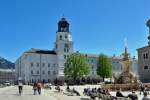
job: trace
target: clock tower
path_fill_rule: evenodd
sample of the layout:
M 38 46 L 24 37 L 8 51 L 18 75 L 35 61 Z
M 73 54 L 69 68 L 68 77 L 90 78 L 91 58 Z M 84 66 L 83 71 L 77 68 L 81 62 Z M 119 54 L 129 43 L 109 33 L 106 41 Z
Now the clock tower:
M 66 60 L 71 53 L 73 53 L 73 46 L 72 35 L 69 30 L 69 24 L 65 18 L 63 16 L 60 21 L 58 23 L 58 29 L 56 33 L 56 38 L 55 47 L 54 49 L 57 54 L 58 58 L 58 69 L 59 67 L 58 75 L 60 76 L 64 76 L 64 64 Z

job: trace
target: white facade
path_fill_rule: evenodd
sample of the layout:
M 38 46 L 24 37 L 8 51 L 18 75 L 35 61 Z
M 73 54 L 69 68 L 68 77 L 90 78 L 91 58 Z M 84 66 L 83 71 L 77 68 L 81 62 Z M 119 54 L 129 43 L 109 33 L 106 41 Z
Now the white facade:
M 54 79 L 58 76 L 58 64 L 57 55 L 52 51 L 40 50 L 36 49 L 32 49 L 24 53 L 23 54 L 16 62 L 15 64 L 16 78 L 18 79 L 20 78 L 26 82 L 41 81 L 50 81 Z
M 24 80 L 27 84 L 27 82 L 40 81 L 49 82 L 47 81 L 52 81 L 57 78 L 60 78 L 64 76 L 64 65 L 65 61 L 70 54 L 73 53 L 73 43 L 71 34 L 69 31 L 69 23 L 64 19 L 66 18 L 62 18 L 58 23 L 58 30 L 56 34 L 56 38 L 54 50 L 50 51 L 51 50 L 48 50 L 32 49 L 23 53 L 21 57 L 19 57 L 15 63 L 15 66 L 16 80 L 20 80 L 18 79 Z
M 116 76 L 120 75 L 123 71 L 124 65 L 120 62 L 122 61 L 122 57 L 120 56 L 118 57 L 109 57 L 112 65 L 112 73 Z M 97 75 L 97 70 L 96 72 L 97 68 L 98 55 L 90 54 L 86 54 L 87 60 L 90 66 L 90 72 L 88 76 L 91 76 L 92 77 Z M 131 59 L 130 70 L 132 74 L 133 72 L 133 75 L 138 76 L 138 61 L 135 59 Z

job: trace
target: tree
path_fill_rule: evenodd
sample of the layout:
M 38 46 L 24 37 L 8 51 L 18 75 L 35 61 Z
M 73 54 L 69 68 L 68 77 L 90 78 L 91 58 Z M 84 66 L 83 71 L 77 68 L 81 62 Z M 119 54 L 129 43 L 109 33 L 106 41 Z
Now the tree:
M 79 53 L 74 53 L 70 55 L 67 59 L 65 63 L 64 71 L 65 77 L 70 78 L 72 78 L 74 81 L 74 83 L 76 79 L 85 76 L 83 75 L 87 75 L 89 72 L 89 65 L 87 61 L 86 62 L 86 57 L 83 55 Z
M 102 54 L 100 54 L 98 59 L 97 68 L 97 75 L 101 76 L 103 79 L 104 82 L 104 78 L 111 78 L 112 74 L 112 66 L 110 60 L 106 55 Z

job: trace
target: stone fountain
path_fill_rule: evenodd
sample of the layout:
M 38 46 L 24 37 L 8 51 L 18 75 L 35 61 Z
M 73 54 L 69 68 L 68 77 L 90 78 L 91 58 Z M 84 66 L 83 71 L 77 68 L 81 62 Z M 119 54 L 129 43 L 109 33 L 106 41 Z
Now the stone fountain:
M 118 78 L 113 78 L 115 79 L 115 83 L 120 84 L 136 83 L 137 83 L 137 78 L 135 77 L 134 76 L 131 72 L 130 70 L 130 66 L 132 62 L 129 57 L 129 54 L 127 50 L 127 47 L 125 47 L 125 50 L 123 54 L 123 58 L 122 58 L 121 62 L 124 68 L 123 67 L 123 72 L 120 74 Z

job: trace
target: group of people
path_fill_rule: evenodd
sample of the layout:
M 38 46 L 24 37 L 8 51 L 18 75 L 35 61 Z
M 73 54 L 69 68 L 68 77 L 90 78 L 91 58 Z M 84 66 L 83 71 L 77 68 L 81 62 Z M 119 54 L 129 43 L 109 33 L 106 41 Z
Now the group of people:
M 33 89 L 34 93 L 32 94 L 36 95 L 38 91 L 39 96 L 41 94 L 41 90 L 42 86 L 41 82 L 34 82 L 33 87 Z M 22 93 L 23 88 L 23 84 L 22 80 L 18 80 L 18 83 L 19 95 L 23 94 Z
M 70 89 L 69 85 L 67 85 L 66 91 L 69 92 L 73 93 L 71 94 L 77 94 L 75 95 L 80 96 L 80 93 L 76 90 L 74 89 L 76 88 Z
M 125 96 L 121 93 L 120 89 L 117 89 L 116 95 L 117 97 L 121 97 L 130 98 L 132 100 L 138 100 L 138 97 L 136 93 L 135 95 L 135 91 L 133 90 L 132 89 L 132 93 L 126 96 Z M 148 93 L 149 93 L 148 90 L 146 91 L 142 91 L 144 96 L 142 99 L 143 100 L 150 100 L 150 98 L 147 97 Z M 140 93 L 141 95 L 141 91 L 140 89 Z
M 116 96 L 112 96 L 109 90 L 110 89 L 96 88 L 91 88 L 93 89 L 88 88 L 84 88 L 83 94 L 86 95 L 93 97 L 94 98 L 99 96 L 97 95 L 94 96 L 94 94 L 98 94 L 98 93 L 106 95 L 110 95 L 110 96 L 112 100 L 116 100 L 117 97 L 130 98 L 128 99 L 134 100 L 138 100 L 138 96 L 133 89 L 132 92 L 126 96 L 125 97 L 121 91 L 122 90 L 118 88 L 116 92 Z M 149 93 L 147 89 L 146 91 L 143 92 L 142 90 L 144 97 L 143 96 L 142 100 L 150 100 L 150 98 L 147 97 L 148 93 Z
M 140 83 L 140 96 L 143 91 L 143 95 L 146 91 L 147 94 L 149 94 L 148 86 L 143 84 L 144 83 Z
M 42 84 L 39 82 L 34 82 L 33 87 L 34 95 L 38 94 L 37 93 L 37 91 L 40 96 L 41 92 Z
M 109 90 L 110 89 L 97 88 L 91 88 L 93 89 L 88 88 L 84 88 L 83 94 L 86 95 L 90 96 L 93 100 L 95 100 L 96 97 L 99 97 L 99 94 L 107 95 L 111 95 L 110 96 L 112 100 L 117 100 L 115 98 L 117 97 L 113 96 L 112 96 Z
M 132 93 L 127 95 L 128 96 L 125 96 L 122 94 L 120 89 L 117 89 L 116 96 L 116 97 L 120 97 L 129 98 L 132 100 L 138 100 L 138 97 L 134 90 L 132 90 Z

